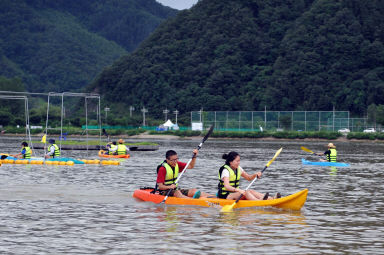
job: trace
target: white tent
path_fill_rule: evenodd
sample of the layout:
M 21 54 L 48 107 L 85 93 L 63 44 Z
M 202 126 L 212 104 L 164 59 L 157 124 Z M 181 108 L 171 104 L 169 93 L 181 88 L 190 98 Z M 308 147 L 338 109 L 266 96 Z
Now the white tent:
M 175 125 L 171 122 L 172 121 L 168 119 L 164 124 L 161 125 L 169 128 L 170 128 Z

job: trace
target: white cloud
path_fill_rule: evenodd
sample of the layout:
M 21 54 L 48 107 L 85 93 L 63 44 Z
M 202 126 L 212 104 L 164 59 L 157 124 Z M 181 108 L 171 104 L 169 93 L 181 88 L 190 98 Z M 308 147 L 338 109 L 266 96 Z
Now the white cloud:
M 180 10 L 187 9 L 188 9 L 198 2 L 198 0 L 155 0 L 158 2 L 164 5 L 164 6 L 168 6 L 172 8 Z

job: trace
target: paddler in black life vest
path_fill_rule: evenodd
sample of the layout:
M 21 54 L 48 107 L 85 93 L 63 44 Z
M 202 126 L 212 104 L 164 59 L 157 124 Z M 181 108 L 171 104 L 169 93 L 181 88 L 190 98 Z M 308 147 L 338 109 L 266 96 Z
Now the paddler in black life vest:
M 211 195 L 200 191 L 196 189 L 179 189 L 175 182 L 179 174 L 183 171 L 187 164 L 183 162 L 177 161 L 179 160 L 178 156 L 176 152 L 172 150 L 168 150 L 166 153 L 166 158 L 157 168 L 157 178 L 156 183 L 157 189 L 161 195 L 166 195 L 171 188 L 170 196 L 182 198 L 187 198 L 194 197 L 192 198 L 207 197 Z M 196 149 L 193 151 L 194 155 L 187 169 L 191 169 L 195 166 L 196 158 L 198 154 L 198 150 Z
M 239 189 L 240 177 L 247 179 L 245 180 L 251 181 L 255 178 L 260 178 L 262 175 L 261 171 L 251 175 L 246 172 L 240 165 L 240 155 L 236 152 L 233 151 L 227 154 L 223 154 L 222 158 L 226 160 L 224 165 L 219 169 L 218 198 L 233 200 L 237 200 L 242 193 L 243 195 L 242 199 L 253 200 L 261 200 L 274 199 L 270 197 L 268 192 L 264 194 L 258 192 L 250 189 L 246 190 Z M 278 192 L 274 198 L 279 198 L 282 196 Z
M 48 148 L 48 152 L 45 156 L 45 158 L 56 158 L 61 156 L 59 147 L 55 144 L 55 140 L 54 139 L 50 139 L 49 142 L 51 144 Z
M 328 146 L 328 150 L 323 153 L 316 153 L 316 155 L 321 156 L 326 156 L 327 158 L 327 160 L 322 160 L 320 161 L 337 162 L 337 152 L 336 147 L 333 143 L 329 143 Z

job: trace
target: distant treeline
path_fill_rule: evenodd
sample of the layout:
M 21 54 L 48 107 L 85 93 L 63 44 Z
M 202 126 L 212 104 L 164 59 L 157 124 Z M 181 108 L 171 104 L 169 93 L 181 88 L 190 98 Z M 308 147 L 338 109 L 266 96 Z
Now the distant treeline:
M 55 0 L 51 1 L 39 0 L 0 0 L 0 74 L 8 78 L 21 78 L 28 92 L 46 92 L 79 91 L 93 80 L 105 67 L 110 65 L 116 60 L 134 50 L 162 21 L 176 14 L 177 10 L 163 6 L 154 0 L 114 0 L 110 1 L 98 0 Z
M 187 115 L 193 110 L 217 111 L 222 110 L 234 111 L 241 110 L 275 110 L 349 110 L 353 116 L 360 117 L 366 116 L 368 105 L 384 105 L 384 8 L 383 1 L 377 0 L 368 1 L 362 0 L 291 0 L 287 1 L 273 0 L 200 0 L 193 8 L 181 12 L 160 25 L 148 39 L 144 41 L 136 51 L 122 58 L 112 66 L 105 69 L 99 77 L 87 90 L 103 94 L 104 103 L 125 114 L 130 104 L 138 109 L 147 108 L 153 117 L 161 118 L 163 109 L 178 110 L 181 116 Z

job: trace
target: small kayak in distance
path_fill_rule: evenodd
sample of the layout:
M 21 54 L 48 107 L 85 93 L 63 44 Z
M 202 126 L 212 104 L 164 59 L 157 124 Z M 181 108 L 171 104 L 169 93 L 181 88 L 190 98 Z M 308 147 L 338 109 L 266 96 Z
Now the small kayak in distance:
M 288 196 L 276 199 L 270 200 L 241 200 L 236 204 L 234 208 L 265 207 L 275 207 L 283 209 L 299 211 L 302 208 L 305 202 L 307 197 L 308 189 L 305 189 L 298 192 Z M 211 207 L 229 205 L 233 204 L 236 200 L 231 200 L 215 198 L 205 198 L 201 197 L 198 199 L 179 198 L 173 197 L 168 197 L 164 204 L 177 205 L 193 205 L 207 207 Z M 153 189 L 139 189 L 134 191 L 133 197 L 143 201 L 152 202 L 157 204 L 162 202 L 165 196 L 157 194 L 152 194 Z
M 105 154 L 103 153 L 107 151 L 101 150 L 100 150 L 98 154 L 99 157 L 108 158 L 129 158 L 130 156 L 129 154 L 123 155 L 113 155 Z
M 308 161 L 302 158 L 302 164 L 305 165 L 311 165 L 322 166 L 326 166 L 343 167 L 349 167 L 350 165 L 346 163 L 336 162 L 316 162 Z

